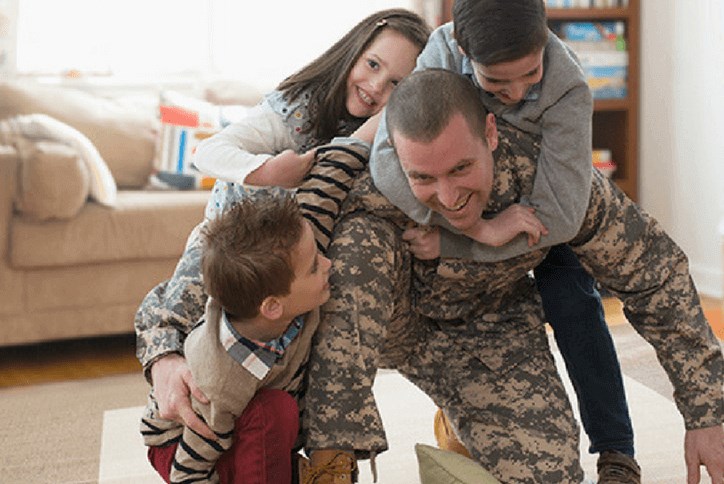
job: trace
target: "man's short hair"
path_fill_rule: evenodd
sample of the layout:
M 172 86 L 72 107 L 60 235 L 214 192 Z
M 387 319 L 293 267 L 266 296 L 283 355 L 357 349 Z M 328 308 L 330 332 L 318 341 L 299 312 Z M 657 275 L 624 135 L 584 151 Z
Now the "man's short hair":
M 474 62 L 487 66 L 517 60 L 532 54 L 545 47 L 548 39 L 548 28 L 543 0 L 456 0 L 453 9 L 453 16 L 455 37 L 460 47 Z
M 276 191 L 244 199 L 209 222 L 202 232 L 204 242 L 201 266 L 205 291 L 210 296 L 217 300 L 227 313 L 238 318 L 247 319 L 255 317 L 263 300 L 270 296 L 283 296 L 289 294 L 295 274 L 292 262 L 292 252 L 300 240 L 303 232 L 303 216 L 293 196 Z
M 485 119 L 487 112 L 479 97 L 480 93 L 468 78 L 448 70 L 435 68 L 415 72 L 403 79 L 393 91 L 386 107 L 386 123 L 393 145 L 395 134 L 399 134 L 409 139 L 427 143 L 437 138 L 449 123 L 453 115 L 460 113 L 465 118 L 472 133 L 479 133 L 482 140 L 487 145 L 485 134 Z

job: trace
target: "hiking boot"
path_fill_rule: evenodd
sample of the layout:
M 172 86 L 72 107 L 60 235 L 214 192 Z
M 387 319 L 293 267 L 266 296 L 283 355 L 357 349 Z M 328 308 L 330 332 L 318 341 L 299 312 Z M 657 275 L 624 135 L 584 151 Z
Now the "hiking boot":
M 302 457 L 299 460 L 299 484 L 350 484 L 357 481 L 357 466 L 356 459 L 352 451 L 333 450 L 316 450 L 311 453 L 310 460 Z
M 623 453 L 616 451 L 605 451 L 600 454 L 597 464 L 598 476 L 598 484 L 641 484 L 641 470 L 635 459 Z
M 453 451 L 466 457 L 471 458 L 470 454 L 457 437 L 446 416 L 439 407 L 434 417 L 434 435 L 439 448 L 445 450 Z

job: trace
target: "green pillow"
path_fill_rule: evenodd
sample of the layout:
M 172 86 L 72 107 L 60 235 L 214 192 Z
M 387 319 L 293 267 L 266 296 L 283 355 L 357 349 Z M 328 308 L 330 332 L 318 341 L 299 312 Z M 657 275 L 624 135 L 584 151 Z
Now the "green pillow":
M 501 484 L 495 478 L 478 463 L 457 453 L 418 443 L 415 448 L 419 464 L 419 471 L 421 484 Z

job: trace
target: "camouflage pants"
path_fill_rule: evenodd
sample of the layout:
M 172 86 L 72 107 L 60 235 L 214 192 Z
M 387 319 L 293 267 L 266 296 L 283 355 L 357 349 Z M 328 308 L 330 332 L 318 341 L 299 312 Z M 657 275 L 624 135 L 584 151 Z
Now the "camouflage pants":
M 413 282 L 418 276 L 410 256 L 399 236 L 399 230 L 391 223 L 367 214 L 353 214 L 337 225 L 335 239 L 328 254 L 333 262 L 332 297 L 325 306 L 310 362 L 305 423 L 308 433 L 307 447 L 311 449 L 333 448 L 354 449 L 361 458 L 387 449 L 387 441 L 372 391 L 376 370 L 381 367 L 394 368 L 429 395 L 438 406 L 442 407 L 473 457 L 503 482 L 581 482 L 583 475 L 579 462 L 579 431 L 548 346 L 540 305 L 531 280 L 522 278 L 498 296 L 499 302 L 480 305 L 464 318 L 444 320 L 423 316 L 414 310 L 418 304 Z

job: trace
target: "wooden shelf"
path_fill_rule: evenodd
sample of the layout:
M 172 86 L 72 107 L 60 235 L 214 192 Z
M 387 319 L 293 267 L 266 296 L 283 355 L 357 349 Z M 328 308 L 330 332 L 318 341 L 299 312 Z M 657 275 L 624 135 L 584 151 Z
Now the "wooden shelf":
M 573 8 L 569 9 L 565 8 L 548 8 L 546 11 L 547 18 L 550 20 L 579 20 L 583 21 L 592 20 L 625 20 L 629 18 L 630 14 L 630 7 L 626 8 Z
M 638 120 L 639 114 L 640 30 L 640 0 L 630 0 L 627 8 L 577 8 L 573 9 L 557 8 L 547 8 L 547 15 L 550 22 L 572 21 L 576 22 L 591 21 L 624 21 L 628 56 L 627 85 L 627 97 L 623 99 L 594 99 L 593 128 L 593 149 L 609 149 L 618 167 L 613 177 L 619 187 L 633 200 L 638 199 L 638 151 L 639 141 Z

